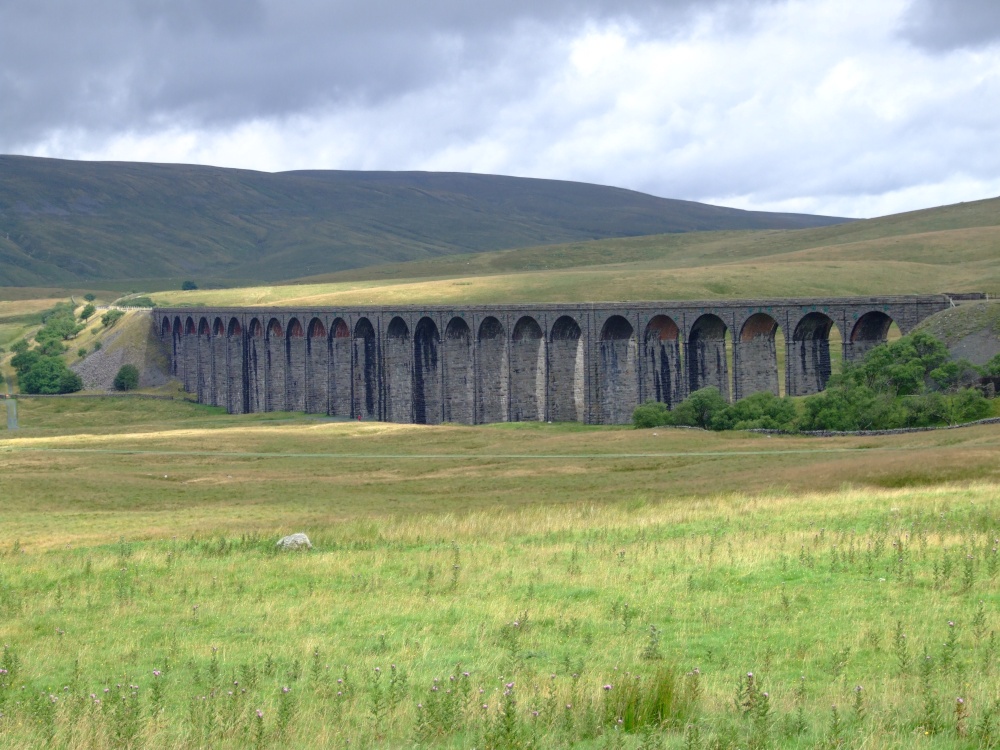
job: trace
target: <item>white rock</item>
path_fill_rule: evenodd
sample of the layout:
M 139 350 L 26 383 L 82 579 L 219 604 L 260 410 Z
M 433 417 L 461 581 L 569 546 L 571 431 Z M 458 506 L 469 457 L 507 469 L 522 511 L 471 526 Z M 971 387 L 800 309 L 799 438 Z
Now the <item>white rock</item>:
M 309 539 L 305 533 L 296 533 L 284 537 L 277 542 L 278 547 L 285 550 L 295 550 L 303 548 L 307 549 L 311 549 L 312 545 Z

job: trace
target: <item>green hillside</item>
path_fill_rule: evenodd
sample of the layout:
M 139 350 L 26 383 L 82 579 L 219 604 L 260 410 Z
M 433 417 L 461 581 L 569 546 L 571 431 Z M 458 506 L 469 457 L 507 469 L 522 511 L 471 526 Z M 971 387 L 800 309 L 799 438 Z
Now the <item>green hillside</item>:
M 487 175 L 432 173 L 299 171 L 275 174 L 203 166 L 69 161 L 0 155 L 0 286 L 58 286 L 105 280 L 135 280 L 142 288 L 176 286 L 182 278 L 201 282 L 272 281 L 387 263 L 429 259 L 444 255 L 628 236 L 724 229 L 794 228 L 825 225 L 844 220 L 815 216 L 751 212 L 656 197 L 622 189 L 578 183 Z
M 991 199 L 820 228 L 789 231 L 727 231 L 621 238 L 446 257 L 403 264 L 391 264 L 302 279 L 300 284 L 155 295 L 159 304 L 296 304 L 300 305 L 442 303 L 688 299 L 863 295 L 983 291 L 1000 296 L 1000 199 Z

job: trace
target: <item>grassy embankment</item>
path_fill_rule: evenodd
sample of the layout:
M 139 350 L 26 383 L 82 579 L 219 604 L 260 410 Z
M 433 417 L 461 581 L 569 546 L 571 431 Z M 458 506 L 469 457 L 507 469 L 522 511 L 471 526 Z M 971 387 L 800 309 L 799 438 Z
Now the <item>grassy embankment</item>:
M 0 438 L 0 582 L 5 668 L 18 664 L 11 687 L 0 690 L 0 745 L 98 747 L 134 740 L 135 746 L 419 746 L 766 747 L 966 747 L 997 733 L 998 591 L 999 433 L 993 426 L 891 437 L 825 440 L 557 425 L 504 425 L 470 428 L 331 423 L 284 414 L 239 419 L 202 405 L 172 402 L 22 400 L 22 432 Z M 309 554 L 273 554 L 277 533 L 308 531 L 317 545 Z M 735 694 L 749 671 L 762 692 Z M 653 695 L 659 696 L 663 725 L 649 719 Z

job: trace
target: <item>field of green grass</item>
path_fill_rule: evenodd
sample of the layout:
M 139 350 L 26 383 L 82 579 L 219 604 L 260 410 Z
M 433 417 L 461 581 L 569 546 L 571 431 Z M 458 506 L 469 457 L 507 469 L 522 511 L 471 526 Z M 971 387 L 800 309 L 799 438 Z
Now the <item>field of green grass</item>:
M 291 285 L 158 293 L 153 298 L 161 305 L 346 305 L 434 303 L 440 304 L 746 298 L 904 294 L 979 291 L 1000 295 L 1000 198 L 815 229 L 772 231 L 704 232 L 615 239 L 456 256 L 419 262 L 384 265 L 306 279 Z
M 884 437 L 807 438 L 567 425 L 419 426 L 340 422 L 289 414 L 238 417 L 190 402 L 118 399 L 21 399 L 21 430 L 0 433 L 0 671 L 0 747 L 421 747 L 542 748 L 993 747 L 1000 736 L 1000 588 L 996 540 L 1000 535 L 1000 433 L 994 425 Z M 310 552 L 277 553 L 278 536 L 305 530 L 315 543 Z

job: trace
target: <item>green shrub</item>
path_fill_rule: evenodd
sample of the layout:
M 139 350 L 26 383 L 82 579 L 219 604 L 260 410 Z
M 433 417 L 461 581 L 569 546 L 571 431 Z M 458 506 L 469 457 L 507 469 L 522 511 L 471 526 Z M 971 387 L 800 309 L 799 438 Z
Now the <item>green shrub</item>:
M 88 303 L 83 309 L 80 314 L 80 320 L 87 320 L 95 313 L 96 309 L 94 305 Z
M 78 351 L 77 353 L 79 358 L 83 358 L 87 356 L 88 352 L 88 351 L 85 347 L 81 347 Z
M 29 394 L 54 394 L 75 392 L 82 389 L 82 382 L 79 376 L 67 368 L 64 362 L 58 357 L 44 356 L 40 355 L 34 364 L 22 374 L 19 372 L 19 382 L 21 390 Z
M 116 310 L 109 310 L 102 316 L 101 321 L 105 328 L 109 328 L 115 325 L 124 315 L 123 311 L 115 309 Z
M 184 291 L 188 291 L 195 290 L 198 288 L 194 281 L 187 280 L 182 283 L 181 288 Z
M 720 411 L 712 418 L 711 428 L 717 430 L 725 430 L 734 429 L 738 430 L 757 429 L 791 430 L 795 428 L 797 413 L 794 405 L 790 399 L 782 399 L 769 392 L 760 392 L 740 400 L 728 408 Z
M 982 369 L 984 375 L 992 377 L 1000 377 L 1000 354 L 997 354 L 987 362 Z
M 674 423 L 678 425 L 695 426 L 710 429 L 713 422 L 730 406 L 722 396 L 718 388 L 712 387 L 706 387 L 694 392 L 678 405 L 674 411 Z
M 665 403 L 650 400 L 636 407 L 633 412 L 632 419 L 633 423 L 636 428 L 649 428 L 674 424 L 673 416 L 668 407 Z
M 113 385 L 116 390 L 123 391 L 133 390 L 137 388 L 139 384 L 139 373 L 137 367 L 131 364 L 126 364 L 121 367 L 116 375 Z
M 99 351 L 102 347 L 102 342 L 100 341 L 95 341 L 93 345 L 93 351 L 95 352 Z
M 84 295 L 84 300 L 88 302 L 91 302 L 95 301 L 96 297 L 93 293 L 88 293 Z
M 155 304 L 151 298 L 147 296 L 140 296 L 125 301 L 124 305 L 132 307 L 151 308 L 155 307 Z

